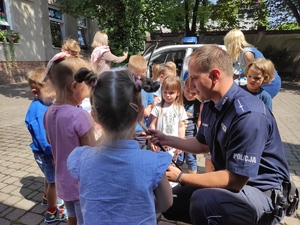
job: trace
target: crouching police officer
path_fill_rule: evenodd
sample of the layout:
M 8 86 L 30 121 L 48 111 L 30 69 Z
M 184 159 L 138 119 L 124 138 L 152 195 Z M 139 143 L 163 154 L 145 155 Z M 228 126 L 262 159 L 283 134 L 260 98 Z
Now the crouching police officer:
M 206 153 L 210 152 L 215 171 L 202 174 L 185 174 L 175 167 L 169 166 L 167 173 L 169 180 L 176 181 L 182 184 L 173 188 L 174 199 L 172 207 L 162 214 L 169 220 L 181 221 L 198 225 L 207 224 L 223 224 L 227 225 L 242 224 L 275 224 L 283 218 L 285 206 L 278 210 L 275 210 L 278 204 L 275 200 L 281 193 L 283 180 L 289 180 L 289 173 L 286 158 L 276 122 L 273 116 L 261 100 L 237 86 L 233 80 L 231 57 L 226 52 L 216 45 L 205 45 L 192 53 L 189 59 L 189 75 L 192 79 L 192 85 L 201 100 L 205 100 L 201 120 L 201 125 L 196 137 L 186 139 L 165 135 L 157 130 L 151 130 L 153 134 L 150 138 L 151 142 L 170 146 L 193 154 Z

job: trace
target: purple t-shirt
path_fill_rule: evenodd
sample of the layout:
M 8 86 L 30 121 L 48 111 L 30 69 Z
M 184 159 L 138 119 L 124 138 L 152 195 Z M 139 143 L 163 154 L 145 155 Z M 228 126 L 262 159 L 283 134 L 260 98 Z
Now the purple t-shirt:
M 80 108 L 70 105 L 52 105 L 46 112 L 44 118 L 44 124 L 50 144 L 51 144 L 53 155 L 55 163 L 56 192 L 59 197 L 66 201 L 73 201 L 79 199 L 79 188 L 78 181 L 71 176 L 67 168 L 67 158 L 72 151 L 76 147 L 81 146 L 80 139 L 86 133 L 92 128 L 94 124 L 92 119 L 88 112 Z

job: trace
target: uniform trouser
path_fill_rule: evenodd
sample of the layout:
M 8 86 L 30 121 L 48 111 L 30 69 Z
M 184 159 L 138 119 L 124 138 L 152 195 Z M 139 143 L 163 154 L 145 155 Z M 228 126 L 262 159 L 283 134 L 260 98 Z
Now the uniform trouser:
M 172 207 L 163 213 L 164 217 L 170 220 L 180 221 L 197 225 L 259 225 L 272 225 L 278 223 L 281 219 L 272 215 L 273 207 L 271 198 L 256 188 L 251 187 L 246 185 L 240 192 L 233 192 L 225 189 L 215 188 L 198 189 L 190 186 L 177 186 L 173 188 L 174 201 Z

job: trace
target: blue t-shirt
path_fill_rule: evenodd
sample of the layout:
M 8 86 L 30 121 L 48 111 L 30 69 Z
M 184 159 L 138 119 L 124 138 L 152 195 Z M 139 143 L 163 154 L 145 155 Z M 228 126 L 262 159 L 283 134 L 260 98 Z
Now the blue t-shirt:
M 146 91 L 142 90 L 141 89 L 142 103 L 143 107 L 146 108 L 149 104 L 153 104 L 154 100 L 153 95 L 153 93 L 147 93 Z M 135 130 L 136 132 L 140 132 L 143 131 L 142 127 L 138 124 L 137 123 Z M 149 117 L 144 117 L 144 124 L 148 127 L 149 124 L 148 123 Z
M 34 153 L 40 153 L 50 155 L 52 156 L 52 152 L 51 147 L 47 140 L 46 136 L 46 132 L 44 126 L 43 119 L 45 112 L 48 108 L 49 106 L 45 105 L 40 101 L 36 99 L 34 99 L 29 107 L 25 118 L 25 122 L 26 126 L 30 133 L 32 138 L 32 142 L 30 145 L 31 148 Z
M 247 87 L 247 85 L 243 85 L 245 86 L 240 86 L 240 87 L 257 97 L 263 101 L 271 112 L 272 112 L 272 99 L 271 95 L 262 88 L 257 92 L 251 92 Z
M 69 171 L 73 177 L 79 180 L 80 190 L 80 202 L 85 225 L 127 224 L 131 225 L 144 224 L 156 224 L 156 217 L 153 191 L 157 186 L 166 170 L 171 163 L 172 158 L 170 154 L 165 152 L 156 153 L 151 151 L 141 151 L 138 142 L 134 140 L 123 140 L 121 141 L 115 141 L 109 146 L 93 147 L 85 146 L 75 148 L 69 156 L 67 162 Z
M 271 189 L 279 189 L 283 179 L 289 179 L 289 174 L 286 157 L 285 156 L 282 142 L 279 133 L 275 119 L 270 111 L 266 109 L 265 104 L 260 100 L 233 83 L 229 90 L 216 105 L 211 101 L 205 102 L 201 116 L 201 125 L 196 137 L 200 142 L 209 146 L 211 153 L 212 162 L 216 170 L 222 170 L 226 169 L 233 173 L 249 177 L 248 185 L 255 187 L 263 191 Z

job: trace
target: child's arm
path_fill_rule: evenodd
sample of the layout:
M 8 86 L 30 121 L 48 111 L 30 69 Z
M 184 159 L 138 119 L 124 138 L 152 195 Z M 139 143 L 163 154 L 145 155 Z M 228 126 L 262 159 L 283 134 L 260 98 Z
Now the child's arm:
M 185 138 L 185 128 L 186 130 L 185 125 L 185 119 L 184 121 L 180 121 L 178 124 L 178 137 L 181 138 Z M 182 151 L 178 149 L 175 151 L 175 154 L 180 154 Z
M 148 104 L 146 108 L 144 110 L 144 116 L 146 117 L 150 116 L 150 115 L 152 108 L 152 104 Z
M 199 114 L 197 122 L 196 126 L 197 124 L 197 128 L 199 128 L 201 124 L 201 115 L 203 107 L 203 105 L 201 102 Z
M 157 117 L 152 114 L 151 115 L 151 125 L 150 123 L 149 128 L 156 130 L 157 124 Z M 157 150 L 158 152 L 158 147 L 156 146 L 151 142 L 151 146 L 150 144 L 152 150 L 156 152 Z
M 156 213 L 160 213 L 166 210 L 172 206 L 173 202 L 173 198 L 171 186 L 166 176 L 166 174 L 164 174 L 161 181 L 158 184 L 157 188 L 154 190 L 155 202 Z
M 83 136 L 80 137 L 80 140 L 81 146 L 94 146 L 96 145 L 95 134 L 94 126 L 92 126 L 92 128 L 86 132 Z

